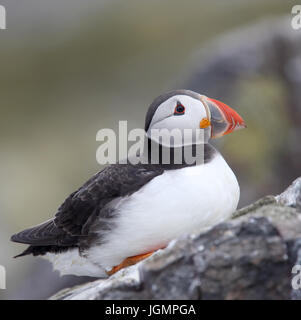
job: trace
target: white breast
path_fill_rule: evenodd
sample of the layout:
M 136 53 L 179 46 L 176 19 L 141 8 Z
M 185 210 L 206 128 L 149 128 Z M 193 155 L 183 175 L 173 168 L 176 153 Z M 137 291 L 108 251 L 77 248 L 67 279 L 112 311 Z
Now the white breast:
M 119 264 L 125 258 L 147 252 L 165 246 L 172 240 L 184 234 L 201 232 L 230 217 L 232 212 L 236 209 L 239 198 L 239 187 L 236 177 L 221 155 L 217 154 L 214 159 L 207 164 L 179 169 L 166 171 L 161 175 L 153 179 L 138 191 L 121 202 L 118 209 L 120 213 L 116 221 L 116 227 L 107 234 L 103 245 L 92 247 L 88 252 L 88 260 L 106 269 Z

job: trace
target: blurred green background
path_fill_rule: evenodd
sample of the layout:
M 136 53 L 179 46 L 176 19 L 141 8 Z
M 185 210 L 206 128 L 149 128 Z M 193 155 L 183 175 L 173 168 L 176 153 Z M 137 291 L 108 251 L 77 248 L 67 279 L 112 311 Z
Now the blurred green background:
M 72 0 L 48 1 L 36 0 L 1 1 L 7 10 L 7 30 L 0 30 L 0 162 L 0 263 L 7 268 L 7 290 L 0 290 L 0 299 L 31 298 L 45 298 L 63 284 L 56 274 L 49 276 L 50 269 L 31 256 L 16 260 L 11 258 L 24 248 L 9 242 L 10 235 L 22 229 L 49 219 L 67 196 L 100 169 L 95 157 L 98 144 L 95 139 L 97 130 L 105 127 L 116 128 L 119 120 L 128 120 L 131 127 L 143 127 L 146 108 L 156 96 L 179 85 L 185 87 L 185 81 L 197 66 L 190 63 L 191 59 L 217 37 L 221 37 L 226 32 L 269 17 L 289 14 L 295 1 L 271 0 L 188 0 L 184 1 L 174 0 L 94 0 L 78 1 Z M 244 118 L 249 126 L 248 130 L 241 131 L 223 139 L 221 147 L 224 151 L 226 159 L 242 181 L 243 205 L 267 193 L 280 192 L 288 181 L 277 181 L 277 170 L 270 160 L 273 155 L 272 137 L 276 136 L 280 128 L 287 128 L 290 124 L 283 105 L 287 93 L 279 79 L 259 77 L 247 80 L 239 86 L 240 94 L 234 107 Z M 265 106 L 263 114 L 254 107 L 260 103 Z M 41 277 L 43 267 L 48 272 Z M 59 284 L 54 287 L 50 279 Z M 265 183 L 264 192 L 259 186 Z

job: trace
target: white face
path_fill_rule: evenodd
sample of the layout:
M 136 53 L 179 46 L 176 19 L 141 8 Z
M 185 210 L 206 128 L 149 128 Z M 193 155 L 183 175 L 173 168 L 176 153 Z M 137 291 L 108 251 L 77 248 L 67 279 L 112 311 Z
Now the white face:
M 147 133 L 148 137 L 162 144 L 167 144 L 168 136 L 171 132 L 180 132 L 184 138 L 171 145 L 173 146 L 177 146 L 190 144 L 200 142 L 204 142 L 207 131 L 210 137 L 210 127 L 204 129 L 200 129 L 200 122 L 202 119 L 210 117 L 209 112 L 201 101 L 186 95 L 175 95 L 162 103 L 157 109 L 154 114 Z M 189 130 L 193 134 L 189 140 Z M 159 132 L 160 137 L 158 137 L 158 131 Z

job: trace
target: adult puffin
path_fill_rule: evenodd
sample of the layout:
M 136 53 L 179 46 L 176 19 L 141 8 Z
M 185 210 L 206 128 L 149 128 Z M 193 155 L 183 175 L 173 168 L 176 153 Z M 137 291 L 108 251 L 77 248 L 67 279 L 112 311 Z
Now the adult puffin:
M 145 126 L 147 143 L 143 153 L 148 154 L 145 158 L 150 159 L 149 148 L 154 143 L 159 144 L 161 151 L 167 149 L 171 156 L 170 163 L 163 163 L 163 157 L 155 164 L 145 162 L 109 165 L 96 174 L 81 187 L 70 195 L 59 208 L 54 218 L 12 236 L 12 241 L 31 245 L 20 256 L 32 254 L 36 256 L 41 255 L 49 259 L 61 274 L 71 274 L 98 277 L 106 277 L 125 267 L 133 264 L 147 257 L 157 250 L 166 246 L 171 240 L 188 233 L 198 233 L 230 217 L 238 205 L 240 191 L 236 177 L 219 152 L 208 143 L 203 140 L 203 162 L 188 163 L 184 160 L 180 163 L 174 161 L 175 150 L 188 148 L 192 149 L 198 142 L 185 143 L 179 146 L 165 146 L 151 137 L 152 129 L 178 129 L 182 131 L 189 129 L 209 131 L 210 138 L 220 137 L 245 126 L 243 119 L 232 109 L 222 102 L 188 90 L 175 90 L 157 97 L 150 106 L 146 115 Z

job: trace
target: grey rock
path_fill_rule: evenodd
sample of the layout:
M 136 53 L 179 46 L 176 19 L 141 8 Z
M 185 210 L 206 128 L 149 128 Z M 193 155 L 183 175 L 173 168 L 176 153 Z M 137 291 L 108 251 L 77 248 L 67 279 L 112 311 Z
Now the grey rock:
M 243 209 L 236 211 L 231 220 L 217 225 L 211 229 L 199 235 L 193 235 L 183 237 L 172 242 L 166 249 L 157 251 L 154 255 L 134 266 L 122 270 L 108 279 L 102 279 L 62 291 L 49 299 L 86 299 L 90 300 L 111 299 L 183 299 L 191 300 L 208 299 L 301 299 L 301 289 L 293 289 L 291 283 L 293 275 L 292 268 L 295 264 L 301 264 L 301 214 L 298 209 L 298 198 L 301 192 L 301 177 L 293 182 L 291 186 L 279 196 L 268 196 Z
M 281 204 L 295 208 L 297 208 L 300 212 L 301 210 L 301 177 L 300 177 L 294 181 L 282 194 L 276 197 L 276 200 Z

